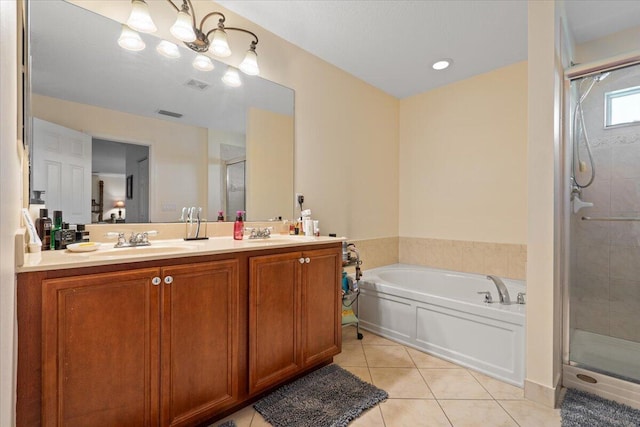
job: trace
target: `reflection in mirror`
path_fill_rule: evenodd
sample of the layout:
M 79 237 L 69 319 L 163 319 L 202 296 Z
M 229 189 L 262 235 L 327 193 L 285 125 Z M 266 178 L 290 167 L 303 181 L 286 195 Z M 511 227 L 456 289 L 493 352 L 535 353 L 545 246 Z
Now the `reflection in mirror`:
M 137 52 L 122 49 L 117 43 L 122 24 L 61 0 L 29 2 L 33 134 L 31 148 L 30 191 L 44 191 L 43 199 L 48 210 L 62 210 L 65 222 L 80 223 L 106 221 L 125 222 L 172 222 L 178 220 L 183 206 L 201 206 L 205 217 L 213 221 L 222 210 L 226 220 L 234 220 L 235 210 L 246 210 L 247 220 L 262 220 L 276 217 L 291 218 L 293 214 L 293 147 L 294 141 L 293 90 L 258 77 L 241 74 L 241 87 L 229 87 L 220 80 L 228 67 L 213 59 L 214 70 L 202 71 L 191 65 L 198 54 L 179 45 L 180 58 L 168 58 L 155 51 L 161 39 L 149 34 L 140 34 L 147 47 Z M 116 201 L 124 201 L 124 207 L 115 208 Z M 77 37 L 89 33 L 92 37 Z

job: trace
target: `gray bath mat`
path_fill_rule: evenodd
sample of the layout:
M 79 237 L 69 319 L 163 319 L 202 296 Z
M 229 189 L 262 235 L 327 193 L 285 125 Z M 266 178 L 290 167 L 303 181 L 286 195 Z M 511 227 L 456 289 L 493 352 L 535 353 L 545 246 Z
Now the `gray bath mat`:
M 561 406 L 562 427 L 640 427 L 640 410 L 635 409 L 625 405 L 599 397 L 590 393 L 574 389 L 568 389 Z
M 365 410 L 388 398 L 387 392 L 361 380 L 356 376 L 336 365 L 332 364 L 324 367 L 278 389 L 261 400 L 254 404 L 254 408 L 270 423 L 276 427 L 339 427 L 346 426 L 352 420 L 358 417 Z
M 218 427 L 236 427 L 236 425 L 234 421 L 232 420 L 231 420 L 224 422 L 225 423 L 219 425 Z

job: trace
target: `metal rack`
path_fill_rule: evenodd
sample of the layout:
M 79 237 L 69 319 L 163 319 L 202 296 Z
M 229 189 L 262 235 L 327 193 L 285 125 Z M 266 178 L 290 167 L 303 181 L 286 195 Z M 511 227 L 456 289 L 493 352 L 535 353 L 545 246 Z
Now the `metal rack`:
M 349 244 L 347 246 L 350 256 L 350 252 L 355 253 L 356 257 L 354 258 L 348 257 L 347 260 L 342 262 L 343 269 L 346 267 L 355 266 L 356 270 L 355 275 L 355 280 L 352 286 L 349 286 L 349 291 L 344 294 L 342 298 L 342 305 L 347 308 L 351 308 L 354 314 L 356 320 L 342 323 L 342 327 L 356 324 L 356 336 L 358 340 L 362 340 L 363 336 L 359 329 L 359 300 L 360 290 L 359 283 L 361 275 L 361 271 L 360 266 L 362 262 L 359 257 L 359 253 L 354 244 Z

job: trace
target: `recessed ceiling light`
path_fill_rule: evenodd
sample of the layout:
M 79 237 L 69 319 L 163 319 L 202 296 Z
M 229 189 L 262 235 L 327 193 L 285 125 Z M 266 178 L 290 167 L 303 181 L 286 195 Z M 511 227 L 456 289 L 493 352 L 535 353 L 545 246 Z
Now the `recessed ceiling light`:
M 453 61 L 450 59 L 441 59 L 433 64 L 432 67 L 435 70 L 443 70 L 447 68 L 451 65 Z

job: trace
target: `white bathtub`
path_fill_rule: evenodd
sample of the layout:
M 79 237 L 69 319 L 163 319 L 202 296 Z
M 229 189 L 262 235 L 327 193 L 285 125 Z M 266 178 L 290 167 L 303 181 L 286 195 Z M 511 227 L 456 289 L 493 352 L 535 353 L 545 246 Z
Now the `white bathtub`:
M 505 382 L 522 387 L 524 381 L 525 305 L 515 303 L 518 292 L 525 292 L 524 281 L 504 279 L 512 301 L 511 305 L 500 304 L 494 283 L 482 275 L 455 272 L 411 265 L 396 264 L 364 271 L 360 284 L 359 311 L 360 324 L 362 328 L 450 361 L 473 369 Z M 490 291 L 495 303 L 487 304 L 483 302 L 484 296 L 476 292 Z

